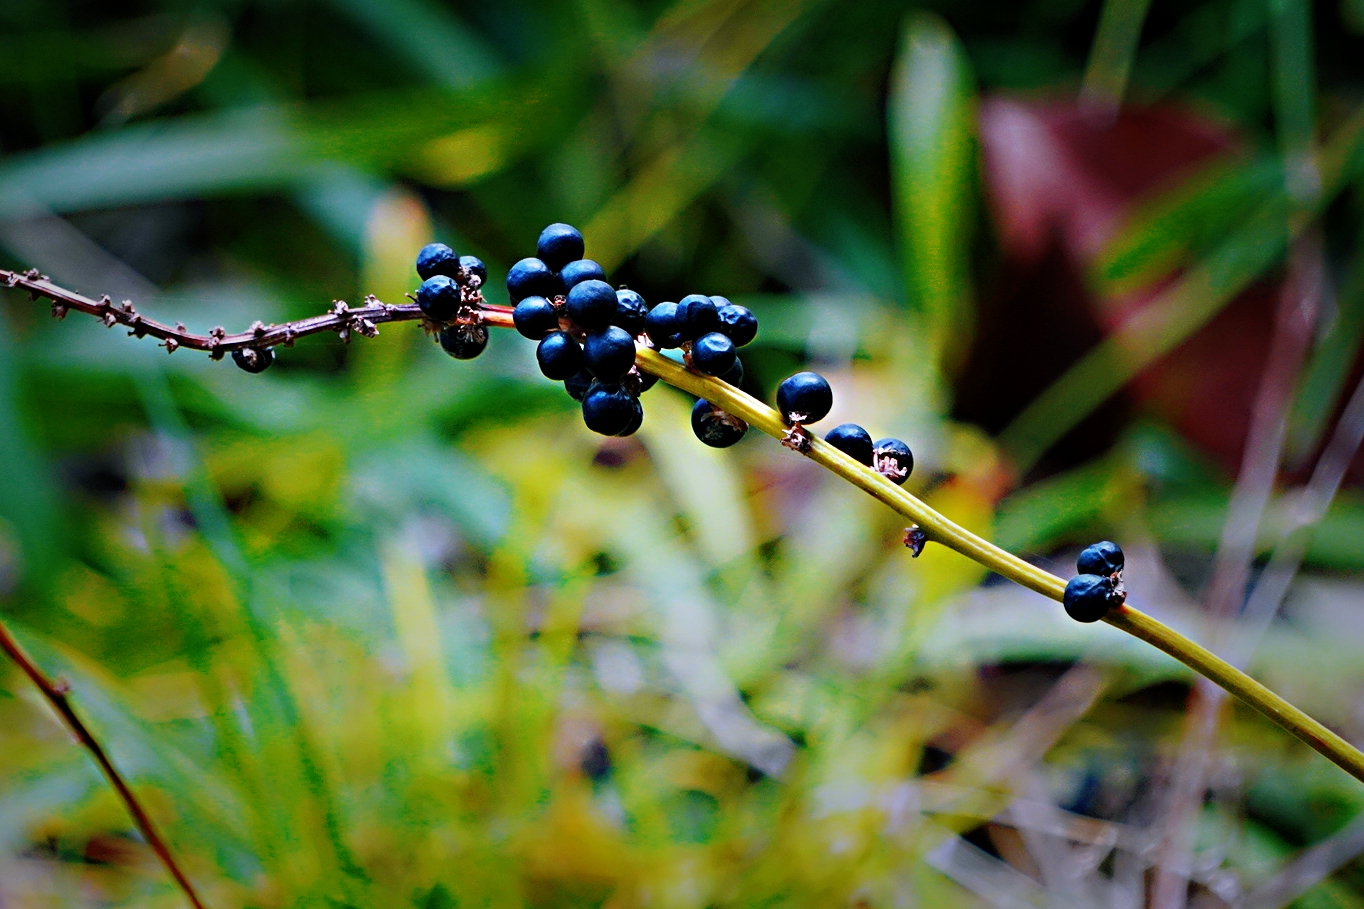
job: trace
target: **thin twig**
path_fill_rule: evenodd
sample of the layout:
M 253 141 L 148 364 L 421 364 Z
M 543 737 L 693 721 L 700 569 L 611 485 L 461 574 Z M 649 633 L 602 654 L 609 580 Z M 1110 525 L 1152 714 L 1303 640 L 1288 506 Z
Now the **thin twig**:
M 107 779 L 121 799 L 142 835 L 184 893 L 194 909 L 204 909 L 204 905 L 199 898 L 193 886 L 176 861 L 167 844 L 158 831 L 150 816 L 115 766 L 99 742 L 73 709 L 69 699 L 67 684 L 50 679 L 27 654 L 2 621 L 0 621 L 0 648 L 20 667 L 55 710 L 69 729 L 92 755 Z
M 1364 754 L 1332 731 L 1232 665 L 1157 620 L 1126 604 L 1110 611 L 1104 621 L 1156 647 L 1233 694 L 1364 783 Z M 1062 602 L 1066 581 L 960 527 L 887 478 L 819 438 L 812 437 L 804 455 L 910 519 L 933 542 L 948 547 L 1016 583 L 1058 602 Z M 722 380 L 696 372 L 639 342 L 636 359 L 637 367 L 684 391 L 703 398 L 780 441 L 790 432 L 777 411 Z M 59 303 L 78 296 L 45 280 L 20 274 L 14 285 Z M 514 328 L 509 308 L 483 304 L 476 315 L 488 327 Z M 372 305 L 392 315 L 391 321 L 421 319 L 415 307 L 387 307 L 377 301 Z M 277 331 L 302 325 L 310 325 L 312 332 L 338 329 L 335 322 L 321 324 L 334 314 L 275 327 Z M 223 336 L 217 349 L 229 340 L 241 347 L 266 346 L 252 334 Z M 173 340 L 188 333 L 164 329 Z M 0 280 L 17 273 L 0 271 Z

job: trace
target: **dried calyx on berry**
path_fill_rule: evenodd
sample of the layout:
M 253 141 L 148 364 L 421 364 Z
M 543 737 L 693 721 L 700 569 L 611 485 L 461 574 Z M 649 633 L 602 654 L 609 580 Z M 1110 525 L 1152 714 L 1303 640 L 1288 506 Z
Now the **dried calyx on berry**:
M 268 348 L 243 348 L 232 351 L 232 359 L 238 367 L 249 373 L 257 374 L 262 372 L 274 362 L 274 355 L 272 350 Z
M 724 411 L 704 399 L 697 399 L 691 414 L 691 425 L 694 433 L 701 442 L 712 448 L 728 448 L 742 439 L 748 430 L 748 424 L 741 419 Z
M 898 485 L 902 485 L 912 473 L 914 465 L 913 455 L 908 445 L 899 439 L 888 438 L 877 441 L 873 448 L 873 467 L 879 473 Z

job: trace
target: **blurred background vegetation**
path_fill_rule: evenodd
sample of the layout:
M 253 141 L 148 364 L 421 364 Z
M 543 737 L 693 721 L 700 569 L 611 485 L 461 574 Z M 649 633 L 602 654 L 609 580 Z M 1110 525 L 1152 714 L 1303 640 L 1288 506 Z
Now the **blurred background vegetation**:
M 658 387 L 637 438 L 606 441 L 585 431 L 568 396 L 536 373 L 532 345 L 504 331 L 477 362 L 451 362 L 410 323 L 365 341 L 307 338 L 259 377 L 184 351 L 176 356 L 7 292 L 0 313 L 0 613 L 46 669 L 61 674 L 213 907 L 724 906 L 1364 906 L 1364 789 L 1244 708 L 1223 709 L 1177 665 L 1109 628 L 1070 624 L 1056 607 L 935 546 L 911 562 L 893 514 L 763 437 L 717 453 L 691 438 L 685 395 Z M 1219 641 L 1272 550 L 1284 555 L 1280 617 L 1246 648 L 1256 675 L 1357 742 L 1364 734 L 1364 503 L 1353 472 L 1322 516 L 1303 509 L 1303 491 L 1333 496 L 1313 470 L 1356 381 L 1364 316 L 1360 137 L 1364 124 L 1364 3 L 1291 0 L 998 0 L 930 6 L 814 0 L 523 0 L 445 5 L 431 0 L 230 0 L 190 3 L 4 1 L 0 13 L 0 262 L 203 329 L 301 317 L 370 292 L 395 302 L 414 287 L 413 254 L 434 238 L 489 263 L 489 299 L 505 303 L 501 278 L 551 220 L 574 222 L 612 278 L 656 302 L 692 292 L 729 295 L 761 316 L 744 387 L 762 397 L 804 363 L 831 377 L 839 421 L 909 440 L 920 462 L 910 487 L 955 520 L 1065 575 L 1078 546 L 1106 536 L 1124 543 L 1133 602 L 1202 640 Z M 0 907 L 182 905 L 94 766 L 14 667 L 0 665 Z M 1206 592 L 1222 565 L 1230 610 Z

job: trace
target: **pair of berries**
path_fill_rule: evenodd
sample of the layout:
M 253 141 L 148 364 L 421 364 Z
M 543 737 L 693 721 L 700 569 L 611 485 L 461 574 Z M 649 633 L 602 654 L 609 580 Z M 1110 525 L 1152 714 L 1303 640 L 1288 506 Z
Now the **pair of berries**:
M 457 359 L 472 359 L 482 353 L 488 342 L 488 329 L 475 318 L 470 318 L 467 311 L 481 301 L 480 288 L 488 275 L 482 260 L 472 256 L 458 256 L 448 245 L 433 242 L 422 248 L 416 259 L 416 269 L 423 282 L 416 293 L 416 302 L 427 319 L 442 326 L 438 333 L 439 344 L 448 354 Z
M 1067 583 L 1062 603 L 1068 615 L 1077 621 L 1087 623 L 1099 621 L 1113 608 L 1120 606 L 1125 602 L 1126 592 L 1123 582 L 1124 555 L 1120 547 L 1109 541 L 1101 541 L 1084 549 L 1077 560 L 1078 574 Z

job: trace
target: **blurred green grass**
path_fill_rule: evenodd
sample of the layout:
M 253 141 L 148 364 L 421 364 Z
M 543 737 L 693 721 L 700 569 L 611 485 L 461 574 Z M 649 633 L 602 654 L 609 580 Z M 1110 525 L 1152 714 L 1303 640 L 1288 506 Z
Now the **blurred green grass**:
M 70 678 L 78 705 L 151 807 L 213 907 L 1060 905 L 1022 805 L 1041 804 L 1070 841 L 1119 842 L 1115 856 L 1065 853 L 1111 894 L 1131 893 L 1130 870 L 1177 746 L 1189 678 L 1171 662 L 1106 628 L 1080 628 L 961 557 L 934 548 L 909 561 L 893 515 L 763 439 L 716 453 L 690 437 L 685 396 L 652 390 L 639 439 L 602 441 L 583 430 L 572 402 L 538 376 L 530 346 L 503 333 L 477 362 L 452 364 L 412 326 L 388 326 L 375 342 L 307 338 L 261 377 L 117 336 L 87 319 L 53 320 L 13 293 L 0 312 L 0 611 L 47 669 Z M 1292 435 L 1301 459 L 1317 448 L 1351 379 L 1361 331 L 1358 256 L 1358 17 L 1333 7 L 1218 0 L 1180 9 L 1129 1 L 951 5 L 713 0 L 442 5 L 428 0 L 107 4 L 24 1 L 0 6 L 0 240 L 7 267 L 33 266 L 89 294 L 107 292 L 199 330 L 312 315 L 337 297 L 397 300 L 415 284 L 411 256 L 434 237 L 487 260 L 491 299 L 547 221 L 582 225 L 591 255 L 652 302 L 699 290 L 751 304 L 763 322 L 744 386 L 761 396 L 801 363 L 816 363 L 838 390 L 832 416 L 911 441 L 920 465 L 910 485 L 952 518 L 1062 572 L 1075 546 L 1109 535 L 1129 545 L 1132 589 L 1197 637 L 1209 631 L 1193 603 L 1220 531 L 1232 478 L 1156 410 L 1133 405 L 1097 459 L 1066 435 L 1138 373 L 1139 361 L 1091 353 L 998 437 L 960 417 L 955 398 L 1007 270 L 992 222 L 976 118 L 985 96 L 1177 99 L 1235 130 L 1243 152 L 1145 196 L 1084 281 L 1110 295 L 1178 277 L 1161 330 L 1142 356 L 1176 348 L 1245 287 L 1276 277 L 1297 211 L 1282 161 L 1323 139 L 1323 195 L 1313 201 L 1341 291 L 1298 393 Z M 11 667 L 0 672 L 0 906 L 179 904 L 101 779 Z M 1359 811 L 1357 786 L 1239 707 L 1221 742 L 1230 775 L 1200 818 L 1197 893 L 1210 899 L 1222 870 L 1247 892 Z M 1290 615 L 1267 636 L 1254 670 L 1304 707 L 1353 732 L 1359 687 L 1357 612 L 1364 500 L 1345 493 L 1316 532 Z M 1302 896 L 1302 906 L 1364 904 L 1364 879 L 1357 862 Z M 1266 552 L 1292 508 L 1286 496 L 1260 530 Z M 1053 333 L 1063 315 L 1037 293 L 1035 320 Z

